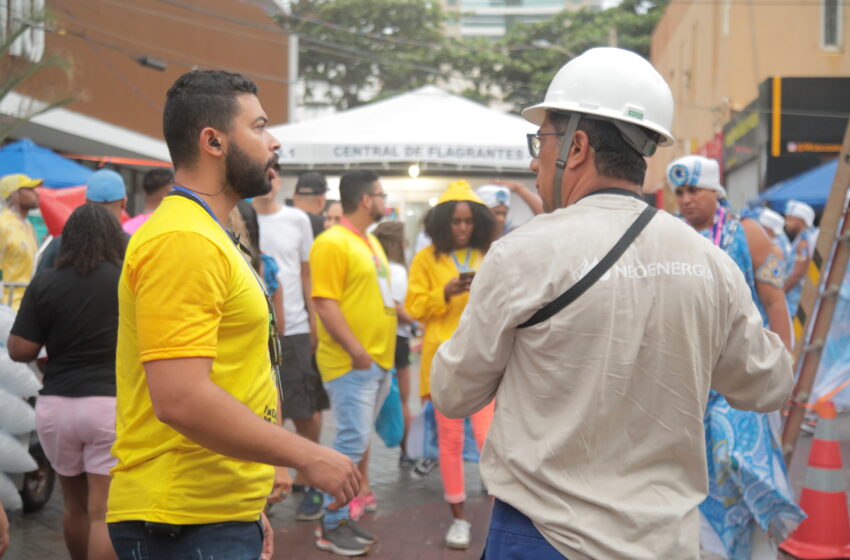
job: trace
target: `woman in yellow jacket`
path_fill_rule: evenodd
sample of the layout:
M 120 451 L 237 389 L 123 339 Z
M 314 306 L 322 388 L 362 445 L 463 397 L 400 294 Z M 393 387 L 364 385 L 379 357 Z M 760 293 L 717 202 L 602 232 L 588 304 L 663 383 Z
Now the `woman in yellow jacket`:
M 432 240 L 433 246 L 424 248 L 416 254 L 411 265 L 405 306 L 412 317 L 426 325 L 422 349 L 420 373 L 420 394 L 425 398 L 430 398 L 430 369 L 432 360 L 440 344 L 448 339 L 456 329 L 462 312 L 468 301 L 472 278 L 492 240 L 495 221 L 493 215 L 465 181 L 458 181 L 451 184 L 430 213 L 425 229 Z M 451 548 L 466 549 L 469 544 L 470 525 L 464 518 L 463 504 L 466 498 L 464 487 L 463 467 L 464 419 L 449 419 L 435 409 L 439 444 L 439 464 L 444 487 L 445 498 L 450 506 L 454 520 L 446 536 L 446 545 Z M 493 416 L 493 403 L 471 417 L 476 440 L 480 449 L 483 443 Z

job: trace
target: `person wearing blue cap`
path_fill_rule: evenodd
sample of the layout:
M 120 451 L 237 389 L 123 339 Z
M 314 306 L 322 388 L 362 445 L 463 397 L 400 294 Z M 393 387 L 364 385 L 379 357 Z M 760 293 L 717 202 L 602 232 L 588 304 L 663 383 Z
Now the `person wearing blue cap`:
M 125 182 L 123 178 L 118 172 L 108 169 L 100 169 L 92 174 L 87 181 L 86 188 L 86 203 L 93 203 L 104 207 L 113 214 L 120 223 L 122 214 L 126 206 L 127 199 Z M 62 235 L 59 235 L 52 240 L 45 249 L 37 265 L 36 272 L 40 272 L 49 268 L 53 268 L 56 259 L 60 252 Z M 125 241 L 130 238 L 127 234 Z

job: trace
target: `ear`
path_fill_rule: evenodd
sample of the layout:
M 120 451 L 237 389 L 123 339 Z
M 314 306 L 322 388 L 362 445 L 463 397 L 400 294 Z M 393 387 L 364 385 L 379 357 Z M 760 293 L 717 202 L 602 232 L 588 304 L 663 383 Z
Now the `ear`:
M 218 158 L 223 156 L 224 154 L 223 146 L 226 142 L 222 133 L 211 127 L 207 127 L 202 129 L 199 135 L 199 154 L 207 154 L 212 157 Z
M 574 169 L 585 163 L 591 155 L 591 148 L 589 143 L 589 139 L 586 132 L 582 130 L 577 130 L 574 135 L 567 160 L 567 167 L 570 169 Z

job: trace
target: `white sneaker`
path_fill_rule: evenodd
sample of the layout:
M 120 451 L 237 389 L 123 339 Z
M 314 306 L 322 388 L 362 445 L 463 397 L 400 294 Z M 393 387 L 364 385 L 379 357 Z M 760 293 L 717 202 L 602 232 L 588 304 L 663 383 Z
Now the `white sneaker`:
M 451 549 L 467 549 L 470 543 L 470 530 L 471 526 L 468 521 L 461 519 L 454 519 L 446 535 L 445 542 L 446 546 Z

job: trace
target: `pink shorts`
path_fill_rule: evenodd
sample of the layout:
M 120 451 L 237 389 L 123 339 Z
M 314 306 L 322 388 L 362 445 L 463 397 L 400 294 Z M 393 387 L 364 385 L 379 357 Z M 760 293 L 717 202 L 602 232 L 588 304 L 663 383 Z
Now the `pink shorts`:
M 110 470 L 116 463 L 116 459 L 111 456 L 110 451 L 115 439 L 116 397 L 80 397 L 76 398 L 46 395 L 37 397 L 36 408 L 36 428 L 43 449 L 54 470 L 60 475 L 69 477 L 87 473 L 102 475 L 108 475 Z

